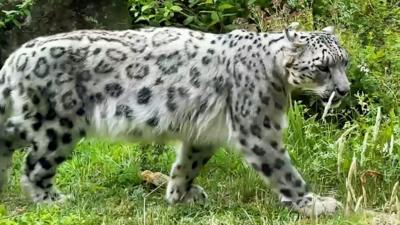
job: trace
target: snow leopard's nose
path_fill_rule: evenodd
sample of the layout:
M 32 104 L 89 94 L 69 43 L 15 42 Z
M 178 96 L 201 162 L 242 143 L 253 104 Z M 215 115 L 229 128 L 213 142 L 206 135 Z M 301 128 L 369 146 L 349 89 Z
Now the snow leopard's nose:
M 345 85 L 341 86 L 336 86 L 335 90 L 336 90 L 337 93 L 341 96 L 346 96 L 350 90 L 350 87 L 348 85 Z

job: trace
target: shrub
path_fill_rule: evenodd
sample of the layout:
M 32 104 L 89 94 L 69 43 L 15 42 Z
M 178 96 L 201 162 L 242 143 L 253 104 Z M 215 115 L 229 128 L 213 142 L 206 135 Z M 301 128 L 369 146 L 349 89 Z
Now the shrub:
M 30 16 L 30 8 L 33 4 L 33 0 L 22 0 L 24 1 L 20 1 L 20 3 L 15 5 L 10 2 L 6 1 L 4 2 L 0 2 L 0 32 L 6 30 L 10 29 L 15 26 L 20 27 L 21 25 L 21 21 L 22 21 L 28 16 Z M 11 8 L 13 9 L 6 10 L 4 9 L 7 8 Z

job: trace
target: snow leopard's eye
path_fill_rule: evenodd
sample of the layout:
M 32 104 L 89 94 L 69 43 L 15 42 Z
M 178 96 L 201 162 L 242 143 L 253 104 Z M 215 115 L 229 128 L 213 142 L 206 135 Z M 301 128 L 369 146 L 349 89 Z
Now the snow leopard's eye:
M 318 67 L 317 65 L 318 70 L 323 71 L 321 72 L 329 73 L 330 71 L 328 66 L 319 65 Z

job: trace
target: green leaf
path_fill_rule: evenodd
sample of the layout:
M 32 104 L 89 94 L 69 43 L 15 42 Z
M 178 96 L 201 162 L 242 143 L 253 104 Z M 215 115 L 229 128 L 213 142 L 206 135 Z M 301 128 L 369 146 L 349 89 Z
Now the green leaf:
M 24 15 L 29 16 L 31 15 L 30 10 L 26 9 L 23 10 Z
M 150 5 L 146 5 L 142 6 L 141 11 L 142 12 L 144 12 L 149 9 L 153 8 L 153 6 L 149 4 Z
M 214 11 L 212 11 L 211 14 L 211 18 L 213 22 L 214 23 L 221 21 L 220 20 L 220 16 L 219 18 L 218 12 Z
M 169 17 L 170 11 L 166 10 L 163 15 L 165 16 L 163 17 Z
M 192 16 L 188 16 L 183 22 L 184 25 L 187 25 L 193 22 L 194 21 L 194 17 Z
M 173 11 L 178 12 L 182 11 L 182 8 L 180 6 L 176 5 L 172 6 L 170 9 Z
M 234 6 L 228 3 L 223 3 L 219 5 L 218 8 L 219 10 L 224 11 L 222 10 L 233 8 Z
M 235 16 L 238 14 L 234 13 L 225 13 L 227 14 L 223 14 L 222 17 L 228 17 Z
M 12 22 L 19 28 L 21 28 L 21 23 L 16 19 L 12 19 Z
M 2 12 L 6 14 L 8 16 L 14 14 L 18 14 L 18 11 L 14 10 L 2 10 Z

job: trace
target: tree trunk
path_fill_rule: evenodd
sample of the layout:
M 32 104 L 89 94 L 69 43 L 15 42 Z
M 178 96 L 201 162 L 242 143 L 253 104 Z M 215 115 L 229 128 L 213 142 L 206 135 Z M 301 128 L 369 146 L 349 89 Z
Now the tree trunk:
M 31 11 L 31 17 L 27 23 L 19 29 L 17 28 L 7 31 L 0 35 L 0 43 L 2 43 L 0 47 L 0 68 L 8 56 L 14 50 L 27 41 L 36 37 L 46 35 L 75 30 L 80 29 L 127 29 L 130 25 L 130 20 L 127 0 L 36 0 Z

